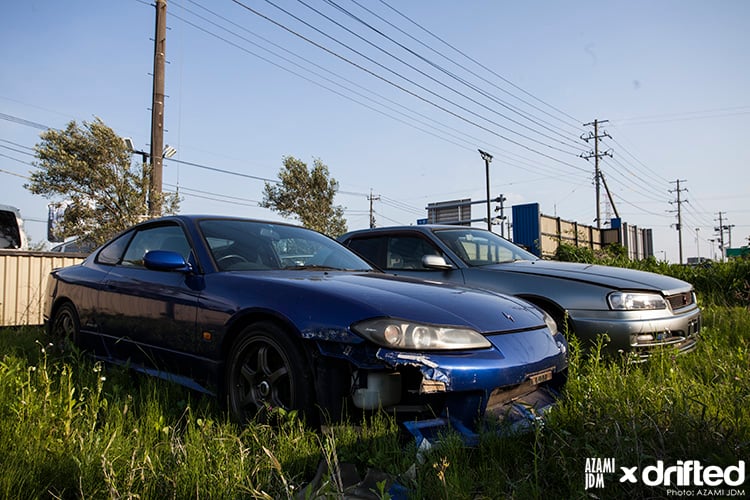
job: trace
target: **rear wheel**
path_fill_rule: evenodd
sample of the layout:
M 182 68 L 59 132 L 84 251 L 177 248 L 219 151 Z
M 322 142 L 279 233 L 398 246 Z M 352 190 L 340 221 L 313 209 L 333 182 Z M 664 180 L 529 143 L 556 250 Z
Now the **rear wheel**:
M 313 417 L 312 411 L 314 407 L 313 386 L 309 369 L 305 358 L 293 339 L 282 329 L 270 322 L 259 322 L 246 327 L 237 338 L 228 357 L 227 366 L 227 385 L 229 412 L 240 423 L 246 423 L 255 417 L 265 421 L 274 409 L 297 410 L 309 420 Z
M 80 331 L 80 321 L 76 310 L 72 303 L 66 302 L 59 307 L 55 313 L 52 322 L 52 327 L 50 331 L 51 335 L 59 345 L 61 351 L 67 350 L 78 343 Z

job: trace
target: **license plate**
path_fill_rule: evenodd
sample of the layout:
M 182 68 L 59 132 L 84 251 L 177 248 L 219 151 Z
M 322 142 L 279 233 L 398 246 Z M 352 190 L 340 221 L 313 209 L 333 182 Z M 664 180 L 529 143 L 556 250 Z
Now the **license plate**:
M 544 382 L 548 381 L 552 379 L 552 370 L 547 370 L 545 371 L 539 372 L 531 374 L 528 377 L 529 381 L 534 385 L 537 385 Z

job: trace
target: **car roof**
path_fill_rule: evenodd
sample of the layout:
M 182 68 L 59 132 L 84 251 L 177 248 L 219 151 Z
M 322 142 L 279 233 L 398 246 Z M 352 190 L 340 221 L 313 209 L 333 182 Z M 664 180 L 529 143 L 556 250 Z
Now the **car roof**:
M 351 236 L 363 234 L 367 234 L 383 232 L 407 231 L 430 232 L 434 230 L 467 229 L 477 230 L 486 232 L 487 230 L 482 228 L 466 226 L 439 224 L 426 224 L 424 225 L 411 225 L 391 226 L 372 228 L 368 228 L 350 231 L 341 236 L 340 239 L 345 239 Z
M 197 222 L 203 220 L 231 220 L 251 222 L 266 224 L 283 225 L 293 227 L 305 228 L 299 225 L 283 221 L 278 221 L 231 215 L 205 214 L 173 214 L 152 219 L 142 222 L 138 225 L 153 223 L 163 221 L 182 221 Z

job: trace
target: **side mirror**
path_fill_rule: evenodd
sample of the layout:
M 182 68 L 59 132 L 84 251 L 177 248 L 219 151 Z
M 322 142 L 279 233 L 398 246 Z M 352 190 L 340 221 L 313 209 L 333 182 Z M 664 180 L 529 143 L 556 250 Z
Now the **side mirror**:
M 447 263 L 443 256 L 435 255 L 424 255 L 422 258 L 422 263 L 423 267 L 430 269 L 439 270 L 449 270 L 453 269 L 453 266 Z
M 146 253 L 144 257 L 144 264 L 147 269 L 162 271 L 173 271 L 186 273 L 192 271 L 192 267 L 184 258 L 180 253 L 171 251 L 159 250 L 154 250 Z

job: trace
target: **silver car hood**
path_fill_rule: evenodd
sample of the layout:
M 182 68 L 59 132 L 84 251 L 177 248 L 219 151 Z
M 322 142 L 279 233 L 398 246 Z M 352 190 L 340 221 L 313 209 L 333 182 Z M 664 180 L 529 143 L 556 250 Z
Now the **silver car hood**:
M 584 282 L 621 290 L 657 290 L 666 295 L 689 291 L 693 288 L 691 284 L 679 279 L 650 272 L 616 267 L 588 264 L 540 260 L 534 261 L 516 261 L 480 267 L 481 269 L 537 275 Z

